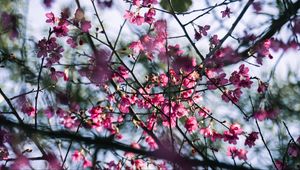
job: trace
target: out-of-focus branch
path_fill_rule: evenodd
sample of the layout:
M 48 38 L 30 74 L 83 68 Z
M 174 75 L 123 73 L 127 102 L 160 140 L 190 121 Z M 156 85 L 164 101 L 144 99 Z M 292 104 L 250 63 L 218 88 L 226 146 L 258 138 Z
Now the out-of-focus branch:
M 223 168 L 234 169 L 242 169 L 248 170 L 249 168 L 244 167 L 240 166 L 236 166 L 225 163 L 208 160 L 205 161 L 187 158 L 174 153 L 168 150 L 160 148 L 159 150 L 153 151 L 148 151 L 140 149 L 136 149 L 132 147 L 122 143 L 114 141 L 110 138 L 96 137 L 95 138 L 82 136 L 81 135 L 77 135 L 68 131 L 62 131 L 64 130 L 56 131 L 51 131 L 47 130 L 37 129 L 30 125 L 16 123 L 10 120 L 8 120 L 4 117 L 0 117 L 0 125 L 11 128 L 16 128 L 23 131 L 27 133 L 38 135 L 51 138 L 72 139 L 77 142 L 84 143 L 89 145 L 93 145 L 99 148 L 111 150 L 119 150 L 127 152 L 131 152 L 137 154 L 158 159 L 163 159 L 175 163 L 184 168 L 189 167 L 194 167 L 211 166 Z

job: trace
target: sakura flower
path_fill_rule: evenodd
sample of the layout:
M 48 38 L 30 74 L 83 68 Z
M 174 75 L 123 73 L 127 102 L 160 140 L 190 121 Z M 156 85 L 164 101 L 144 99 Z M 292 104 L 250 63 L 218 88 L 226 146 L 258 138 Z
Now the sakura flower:
M 284 164 L 281 160 L 275 160 L 275 164 L 277 169 L 280 170 L 284 170 L 286 166 Z
M 260 93 L 262 93 L 260 94 L 265 93 L 266 89 L 267 91 L 268 85 L 268 84 L 263 82 L 259 80 L 259 85 L 257 90 L 259 94 Z
M 54 24 L 56 20 L 56 19 L 53 13 L 51 12 L 49 13 L 47 13 L 45 14 L 47 18 L 46 23 Z
M 154 150 L 158 148 L 158 146 L 154 140 L 151 136 L 147 136 L 145 139 L 148 144 L 149 145 L 151 150 Z
M 120 112 L 125 113 L 129 113 L 129 108 L 131 104 L 130 100 L 129 100 L 128 96 L 124 96 L 123 98 L 122 96 L 120 103 L 119 104 L 119 108 Z
M 136 168 L 137 169 L 141 169 L 145 166 L 145 162 L 141 159 L 136 159 L 135 161 L 134 159 L 134 164 Z
M 72 155 L 72 160 L 75 161 L 79 161 L 83 159 L 84 157 L 83 153 L 78 151 L 79 150 L 75 150 L 73 154 Z
M 210 90 L 214 90 L 217 89 L 217 86 L 222 86 L 228 83 L 228 79 L 226 79 L 226 74 L 224 73 L 220 73 L 222 74 L 219 74 L 215 76 L 211 77 L 213 76 L 208 76 L 210 77 L 208 85 L 208 89 Z
M 133 52 L 138 54 L 139 53 L 144 50 L 144 48 L 141 42 L 142 41 L 135 41 L 137 42 L 132 42 L 129 47 L 129 48 L 133 50 Z
M 69 30 L 66 25 L 62 25 L 60 26 L 54 26 L 53 29 L 54 34 L 55 32 L 56 37 L 63 37 L 68 35 L 68 32 Z
M 132 4 L 136 6 L 140 6 L 141 2 L 140 4 L 140 0 L 133 0 L 132 3 Z
M 207 118 L 209 113 L 210 113 L 210 110 L 208 108 L 204 107 L 202 107 L 199 111 L 198 113 L 201 117 L 206 118 Z
M 198 26 L 199 31 L 195 30 L 197 33 L 197 35 L 195 35 L 195 38 L 197 41 L 203 37 L 201 36 L 207 36 L 207 32 L 210 28 L 210 26 L 208 25 L 204 25 L 206 26 Z
M 198 127 L 198 123 L 195 117 L 191 117 L 187 118 L 185 125 L 185 129 L 186 127 L 187 131 L 191 133 L 191 132 L 195 131 Z
M 140 149 L 141 148 L 139 144 L 134 142 L 130 145 L 130 146 L 135 149 Z M 134 157 L 134 153 L 128 152 L 127 151 L 124 155 L 128 158 L 130 159 Z
M 156 14 L 156 10 L 153 8 L 151 8 L 148 10 L 149 11 L 144 14 L 144 18 L 145 22 L 150 23 L 148 24 L 152 24 L 154 21 L 155 20 L 154 17 Z
M 71 38 L 68 38 L 66 42 L 68 43 L 66 44 L 69 44 L 72 48 L 76 48 L 77 47 L 77 43 L 74 39 L 70 37 Z
M 227 8 L 223 11 L 221 11 L 222 15 L 222 18 L 226 17 L 227 15 L 229 19 L 230 17 L 231 12 L 232 13 L 230 9 L 231 8 L 225 7 Z
M 58 78 L 62 78 L 66 81 L 69 79 L 66 73 L 61 71 L 56 71 L 55 68 L 51 67 L 50 70 L 50 77 L 53 81 L 57 82 L 55 81 L 58 81 Z
M 85 21 L 81 21 L 81 28 L 82 32 L 89 32 L 89 30 L 91 27 L 91 22 L 89 21 L 83 20 Z
M 255 142 L 258 138 L 258 132 L 252 132 L 248 135 L 247 136 L 244 144 L 249 146 L 250 148 L 255 145 Z
M 257 111 L 254 114 L 254 118 L 260 121 L 262 121 L 266 119 L 275 119 L 278 114 L 278 110 L 274 109 L 270 109 L 264 110 L 266 109 L 261 109 Z
M 235 123 L 231 125 L 229 129 L 229 131 L 233 134 L 238 135 L 242 134 L 243 130 L 242 130 L 240 125 L 237 123 Z
M 153 5 L 158 3 L 158 0 L 143 0 L 143 4 L 144 6 Z
M 48 118 L 49 120 L 52 116 L 53 118 L 54 112 L 54 111 L 53 107 L 49 106 L 48 105 L 47 109 L 44 110 L 44 112 Z
M 253 83 L 250 79 L 249 72 L 249 68 L 247 67 L 243 64 L 239 67 L 239 71 L 235 71 L 232 73 L 230 78 L 229 79 L 230 82 L 238 88 L 250 88 L 252 83 Z
M 247 158 L 247 152 L 249 152 L 243 149 L 238 149 L 234 146 L 229 146 L 227 149 L 227 156 L 229 156 L 233 158 L 237 157 L 241 160 L 245 160 L 246 162 Z
M 290 144 L 290 145 L 288 149 L 288 154 L 292 157 L 298 157 L 296 156 L 300 155 L 300 150 L 298 146 L 294 143 Z
M 84 157 L 83 168 L 93 167 L 92 166 L 92 162 L 85 158 Z

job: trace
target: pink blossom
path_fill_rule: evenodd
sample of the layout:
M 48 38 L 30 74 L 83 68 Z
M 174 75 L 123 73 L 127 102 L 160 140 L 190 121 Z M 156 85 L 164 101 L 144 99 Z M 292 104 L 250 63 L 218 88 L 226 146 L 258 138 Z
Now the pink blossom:
M 93 167 L 92 166 L 92 162 L 85 158 L 84 157 L 83 168 Z
M 90 81 L 96 85 L 100 85 L 104 83 L 111 75 L 111 72 L 108 65 L 108 60 L 110 55 L 110 51 L 104 49 L 100 49 L 96 51 L 95 51 L 89 62 L 90 62 L 90 65 L 88 67 L 82 68 L 79 72 L 81 76 L 83 76 L 87 77 Z
M 253 83 L 250 79 L 249 73 L 249 69 L 247 66 L 246 68 L 244 64 L 243 64 L 239 67 L 239 71 L 235 71 L 232 73 L 230 78 L 229 79 L 230 82 L 238 88 L 250 88 L 252 83 Z
M 213 35 L 210 39 L 211 44 L 215 45 L 216 46 L 219 44 L 220 40 L 218 39 L 218 35 Z
M 51 8 L 52 4 L 54 1 L 55 0 L 43 0 L 44 5 L 48 8 Z
M 286 166 L 284 164 L 281 160 L 275 160 L 275 164 L 277 169 L 280 170 L 284 170 Z
M 266 92 L 266 91 L 268 88 L 268 84 L 263 82 L 259 80 L 258 90 L 257 88 L 258 93 L 262 93 L 261 94 Z
M 210 80 L 209 78 L 208 88 L 209 90 L 213 90 L 217 89 L 217 86 L 223 86 L 227 84 L 228 83 L 228 79 L 226 79 L 226 74 L 224 73 L 220 73 L 222 74 L 219 74 L 213 77 L 211 76 L 209 76 Z
M 49 120 L 52 116 L 53 118 L 54 112 L 54 110 L 52 106 L 48 106 L 47 109 L 44 110 L 44 115 L 45 113 Z
M 130 159 L 134 157 L 134 153 L 129 152 L 125 152 L 124 156 L 125 155 L 128 159 Z M 141 148 L 139 144 L 135 142 L 133 142 L 130 146 L 135 149 L 140 149 Z
M 54 24 L 56 19 L 53 13 L 51 12 L 45 14 L 47 18 L 46 23 Z
M 59 26 L 54 26 L 53 29 L 54 34 L 55 32 L 56 37 L 61 37 L 69 35 L 68 34 L 69 29 L 68 29 L 66 25 L 63 25 Z
M 195 30 L 196 34 L 195 32 L 195 38 L 197 41 L 202 38 L 202 34 L 203 36 L 207 36 L 207 32 L 210 28 L 210 25 L 207 25 L 203 26 L 198 26 L 198 30 L 199 31 Z
M 157 4 L 159 2 L 156 0 L 143 0 L 143 5 L 145 6 Z
M 288 150 L 288 154 L 292 157 L 298 157 L 296 156 L 300 155 L 300 150 L 298 146 L 294 143 L 292 143 L 291 145 L 290 143 Z
M 239 100 L 241 96 L 242 92 L 240 88 L 236 88 L 235 90 L 225 90 L 222 95 L 221 97 L 223 98 L 221 99 L 228 103 L 230 101 L 234 103 L 237 103 Z
M 125 113 L 129 113 L 129 108 L 131 104 L 130 100 L 128 96 L 124 96 L 123 98 L 122 96 L 120 103 L 119 104 L 119 108 L 120 112 Z
M 257 13 L 261 11 L 262 9 L 262 7 L 261 2 L 254 2 L 253 1 L 252 6 L 255 11 L 255 13 Z
M 221 11 L 222 15 L 222 18 L 226 17 L 227 15 L 229 19 L 230 17 L 231 12 L 232 13 L 230 9 L 231 8 L 225 7 L 227 8 L 223 11 Z
M 258 132 L 251 132 L 250 134 L 246 136 L 246 139 L 244 144 L 249 146 L 250 148 L 255 145 L 255 142 L 258 138 Z
M 262 121 L 266 119 L 275 119 L 278 114 L 278 110 L 274 109 L 270 109 L 266 110 L 265 109 L 261 109 L 259 110 L 254 113 L 254 118 L 260 120 L 258 121 Z
M 231 125 L 229 129 L 229 131 L 233 134 L 238 135 L 242 134 L 243 130 L 242 130 L 240 125 L 237 123 L 235 123 Z
M 89 30 L 91 27 L 91 22 L 89 21 L 83 20 L 85 21 L 81 21 L 81 28 L 82 32 L 89 32 Z
M 227 149 L 227 156 L 229 156 L 233 158 L 237 157 L 236 156 L 241 160 L 242 160 L 246 161 L 247 159 L 247 155 L 246 155 L 248 151 L 247 151 L 243 149 L 238 149 L 234 146 L 229 146 Z
M 58 71 L 54 70 L 56 69 L 52 67 L 50 69 L 50 77 L 53 81 L 57 82 L 55 81 L 58 81 L 58 78 L 62 78 L 65 80 L 63 81 L 68 81 L 69 79 L 67 74 L 65 73 L 67 72 Z
M 154 140 L 151 136 L 147 136 L 145 139 L 148 144 L 149 145 L 151 150 L 154 150 L 158 148 L 158 146 Z
M 132 4 L 136 6 L 140 6 L 141 2 L 140 4 L 140 0 L 133 0 L 132 3 Z
M 217 131 L 211 129 L 210 127 L 205 127 L 207 128 L 201 128 L 200 131 L 201 134 L 205 136 L 204 137 L 208 138 L 212 141 L 214 142 L 216 139 L 220 139 L 222 136 L 216 132 Z
M 142 41 L 135 41 L 137 42 L 132 42 L 129 47 L 129 48 L 133 50 L 133 52 L 138 54 L 139 53 L 144 50 L 144 48 L 141 42 Z
M 191 117 L 187 118 L 185 125 L 185 129 L 186 128 L 189 133 L 190 131 L 190 133 L 195 131 L 198 127 L 198 123 L 195 117 Z
M 199 111 L 198 113 L 201 117 L 206 118 L 207 118 L 209 113 L 210 113 L 210 110 L 208 108 L 204 107 L 202 107 Z
M 74 39 L 70 37 L 71 38 L 68 38 L 66 42 L 68 43 L 66 44 L 69 44 L 72 48 L 76 48 L 77 47 L 77 43 Z
M 150 23 L 148 24 L 152 24 L 154 21 L 155 20 L 154 17 L 156 14 L 156 10 L 154 8 L 150 8 L 144 15 L 145 22 Z
M 83 159 L 84 157 L 83 153 L 78 151 L 79 150 L 75 150 L 73 154 L 72 155 L 72 160 L 75 161 L 79 161 Z
M 159 77 L 159 82 L 162 87 L 166 87 L 168 84 L 168 79 L 167 75 L 163 73 L 163 75 L 162 73 Z

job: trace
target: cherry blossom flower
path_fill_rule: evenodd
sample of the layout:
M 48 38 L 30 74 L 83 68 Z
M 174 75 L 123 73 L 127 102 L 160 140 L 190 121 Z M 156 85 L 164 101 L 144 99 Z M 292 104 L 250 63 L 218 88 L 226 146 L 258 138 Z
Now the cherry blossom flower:
M 252 6 L 255 11 L 255 13 L 257 13 L 261 11 L 262 9 L 262 7 L 261 2 L 254 2 L 253 1 Z
M 59 26 L 54 26 L 53 29 L 54 34 L 55 32 L 56 37 L 63 37 L 68 35 L 69 30 L 66 25 L 63 25 Z
M 249 146 L 250 148 L 255 145 L 255 142 L 258 138 L 258 132 L 252 132 L 248 135 L 247 136 L 244 144 Z
M 231 8 L 225 7 L 227 8 L 223 11 L 221 11 L 222 15 L 222 18 L 226 17 L 227 15 L 229 19 L 230 17 L 231 12 L 232 13 L 230 9 Z
M 84 157 L 83 153 L 78 151 L 79 150 L 75 150 L 73 154 L 72 155 L 72 160 L 75 161 L 79 161 L 83 159 Z
M 292 157 L 298 157 L 299 154 L 300 156 L 300 150 L 298 146 L 294 143 L 292 143 L 291 145 L 290 143 L 288 150 L 288 154 Z
M 154 22 L 155 18 L 154 17 L 156 14 L 156 10 L 153 8 L 151 8 L 148 10 L 149 11 L 144 14 L 144 18 L 145 22 L 150 23 L 148 24 L 152 24 Z
M 53 107 L 52 106 L 48 106 L 44 111 L 44 113 L 50 120 L 51 116 L 52 118 L 54 114 L 55 113 Z
M 89 62 L 90 62 L 90 65 L 87 67 L 83 68 L 80 70 L 79 71 L 80 75 L 83 76 L 87 77 L 90 81 L 96 85 L 100 85 L 104 83 L 111 75 L 111 72 L 108 65 L 108 61 L 110 54 L 111 53 L 107 50 L 103 49 L 98 49 L 100 50 L 95 51 L 92 56 Z
M 2 12 L 1 15 L 0 20 L 1 28 L 4 30 L 1 32 L 7 32 L 10 39 L 12 40 L 18 37 L 19 36 L 18 27 L 18 16 L 14 14 L 10 14 L 6 12 Z
M 119 104 L 119 108 L 120 112 L 125 113 L 129 113 L 129 108 L 131 104 L 130 100 L 128 96 L 124 96 L 123 98 L 122 96 L 120 103 Z
M 268 84 L 263 82 L 259 80 L 258 90 L 257 88 L 258 93 L 262 93 L 261 94 L 265 93 L 268 88 Z
M 149 145 L 151 150 L 154 150 L 158 148 L 158 146 L 154 140 L 151 136 L 147 136 L 145 139 L 145 140 L 148 144 Z
M 89 30 L 91 27 L 91 22 L 89 21 L 84 20 L 82 21 L 81 22 L 81 31 L 84 32 L 89 32 Z
M 204 107 L 202 107 L 199 111 L 198 113 L 201 117 L 206 118 L 207 118 L 209 113 L 210 113 L 210 110 L 208 108 Z
M 140 40 L 139 41 L 133 42 L 130 44 L 129 48 L 133 50 L 133 52 L 138 54 L 139 53 L 144 50 L 144 48 Z
M 277 169 L 280 170 L 284 170 L 286 166 L 284 164 L 281 160 L 275 160 L 275 164 Z
M 201 39 L 203 35 L 204 36 L 207 36 L 207 32 L 210 28 L 210 25 L 207 25 L 203 26 L 198 26 L 198 30 L 199 31 L 195 30 L 196 34 L 195 32 L 195 38 L 197 41 Z
M 241 160 L 242 160 L 246 161 L 247 159 L 247 152 L 249 152 L 243 149 L 238 149 L 234 146 L 229 146 L 227 149 L 227 156 L 229 156 L 233 158 L 237 157 Z
M 46 23 L 54 24 L 56 20 L 56 19 L 55 15 L 51 12 L 45 14 L 47 18 Z
M 209 90 L 213 90 L 217 89 L 217 86 L 222 86 L 227 84 L 228 83 L 228 79 L 226 79 L 226 74 L 224 73 L 220 73 L 222 74 L 219 74 L 215 76 L 210 76 L 208 75 L 210 79 L 209 81 L 208 88 Z
M 185 127 L 189 133 L 194 132 L 198 127 L 198 123 L 195 117 L 188 117 L 185 124 Z
M 249 68 L 247 67 L 243 64 L 239 67 L 239 71 L 235 71 L 232 73 L 230 78 L 229 79 L 230 82 L 238 88 L 250 88 L 252 83 L 253 83 L 250 78 L 249 73 Z
M 84 159 L 83 164 L 83 168 L 93 167 L 92 166 L 92 162 L 85 158 Z
M 254 116 L 254 118 L 260 121 L 262 121 L 266 119 L 275 119 L 278 114 L 278 110 L 274 109 L 270 109 L 264 110 L 266 109 L 261 109 L 257 111 L 256 111 L 253 116 Z

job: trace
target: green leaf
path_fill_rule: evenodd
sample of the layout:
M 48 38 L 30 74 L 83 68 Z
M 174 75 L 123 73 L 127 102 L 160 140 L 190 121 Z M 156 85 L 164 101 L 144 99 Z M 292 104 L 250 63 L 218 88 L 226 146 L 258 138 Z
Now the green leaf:
M 184 12 L 188 11 L 188 10 L 192 4 L 192 0 L 171 0 L 171 2 L 175 12 Z M 170 0 L 161 0 L 160 4 L 163 9 L 170 11 L 172 11 L 168 1 Z

